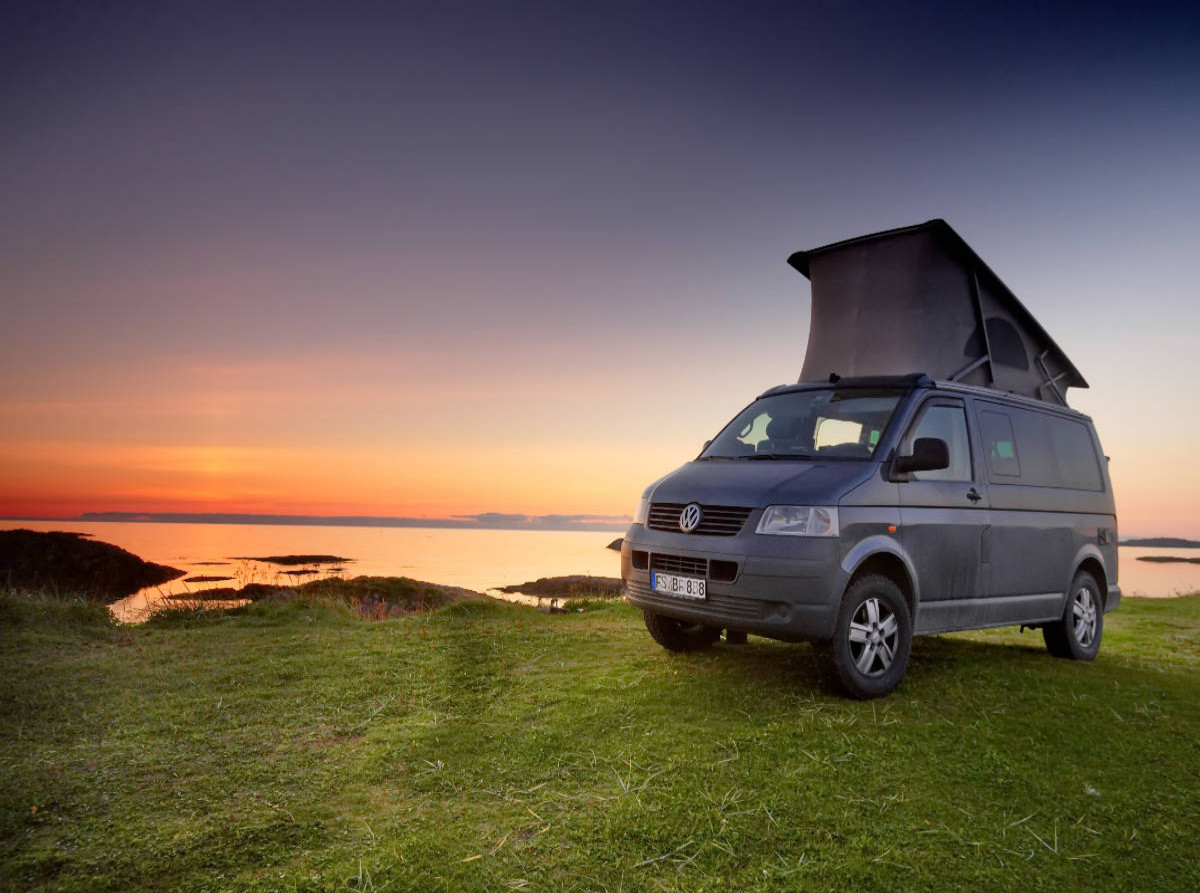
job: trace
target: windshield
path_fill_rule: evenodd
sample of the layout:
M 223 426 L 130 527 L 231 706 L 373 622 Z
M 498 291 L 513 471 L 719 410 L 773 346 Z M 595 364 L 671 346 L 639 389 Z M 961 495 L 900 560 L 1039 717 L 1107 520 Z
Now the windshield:
M 749 406 L 724 428 L 701 455 L 699 459 L 806 459 L 811 458 L 870 459 L 903 393 L 898 390 L 828 389 L 791 392 L 761 398 Z

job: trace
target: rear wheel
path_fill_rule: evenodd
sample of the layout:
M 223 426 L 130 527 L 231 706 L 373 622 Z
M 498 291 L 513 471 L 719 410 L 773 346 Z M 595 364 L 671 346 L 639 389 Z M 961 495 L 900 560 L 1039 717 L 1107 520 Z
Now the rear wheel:
M 879 574 L 869 574 L 855 580 L 847 590 L 839 610 L 833 639 L 825 646 L 831 658 L 837 680 L 844 691 L 854 698 L 865 699 L 883 696 L 894 690 L 905 674 L 911 648 L 912 636 L 911 615 L 902 593 L 894 581 Z
M 1055 657 L 1078 660 L 1093 660 L 1099 651 L 1103 629 L 1103 610 L 1099 585 L 1093 576 L 1088 571 L 1079 571 L 1071 584 L 1062 619 L 1045 625 L 1042 630 L 1048 651 Z
M 719 639 L 721 632 L 720 627 L 712 627 L 702 624 L 682 621 L 645 609 L 643 613 L 645 625 L 655 641 L 669 651 L 678 652 L 701 650 L 709 648 Z

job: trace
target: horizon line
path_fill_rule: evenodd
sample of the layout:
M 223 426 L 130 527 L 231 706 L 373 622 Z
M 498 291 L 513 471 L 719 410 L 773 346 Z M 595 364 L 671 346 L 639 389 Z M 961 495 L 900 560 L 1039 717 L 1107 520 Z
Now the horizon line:
M 31 522 L 192 523 L 286 526 L 382 527 L 481 530 L 485 529 L 598 532 L 624 532 L 632 521 L 632 517 L 583 514 L 564 515 L 560 514 L 532 515 L 489 512 L 451 516 L 444 518 L 421 518 L 402 516 L 343 515 L 333 516 L 251 513 L 206 513 L 101 511 L 59 516 L 2 515 L 0 522 Z M 1130 540 L 1173 539 L 1198 542 L 1187 537 L 1159 533 L 1154 535 L 1136 534 L 1121 537 L 1121 545 Z
M 439 529 L 495 529 L 599 532 L 624 531 L 632 520 L 629 516 L 614 516 L 582 514 L 565 515 L 561 514 L 532 515 L 490 512 L 450 516 L 445 518 L 420 518 L 400 516 L 342 515 L 331 516 L 253 513 L 194 512 L 135 512 L 101 511 L 54 517 L 0 516 L 0 521 L 158 523 L 259 524 L 271 526 L 322 526 L 432 528 Z

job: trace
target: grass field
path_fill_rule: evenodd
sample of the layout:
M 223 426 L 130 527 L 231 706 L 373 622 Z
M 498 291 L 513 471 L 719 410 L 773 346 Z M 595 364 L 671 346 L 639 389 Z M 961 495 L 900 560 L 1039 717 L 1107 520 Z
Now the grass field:
M 650 641 L 635 610 L 617 602 L 563 617 L 502 604 L 461 604 L 436 613 L 371 623 L 324 604 L 257 604 L 234 616 L 165 620 L 142 627 L 114 627 L 101 609 L 11 595 L 0 597 L 0 887 L 25 890 L 617 890 L 1200 889 L 1200 596 L 1159 601 L 1129 599 L 1108 618 L 1101 656 L 1091 665 L 1051 659 L 1037 634 L 1010 630 L 918 639 L 907 679 L 892 698 L 863 704 L 840 699 L 825 686 L 811 648 L 758 640 L 697 655 L 669 656 Z

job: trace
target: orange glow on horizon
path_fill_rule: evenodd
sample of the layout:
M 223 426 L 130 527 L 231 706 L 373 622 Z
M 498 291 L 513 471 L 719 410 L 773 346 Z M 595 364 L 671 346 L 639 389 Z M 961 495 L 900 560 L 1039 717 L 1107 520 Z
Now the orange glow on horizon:
M 431 452 L 406 446 L 377 452 L 361 449 L 329 454 L 317 449 L 174 447 L 131 447 L 119 445 L 66 445 L 45 443 L 24 449 L 0 444 L 0 517 L 71 517 L 86 512 L 302 514 L 324 516 L 448 517 L 486 512 L 626 516 L 644 484 L 663 472 L 655 468 L 621 470 L 602 446 L 581 446 L 530 464 L 531 449 L 515 445 L 498 446 L 486 455 L 477 455 L 466 445 Z
M 530 459 L 534 447 L 510 443 L 478 456 L 468 444 L 429 451 L 416 445 L 374 450 L 363 448 L 328 454 L 320 449 L 37 444 L 27 445 L 0 444 L 0 518 L 71 518 L 87 512 L 280 514 L 285 515 L 393 517 L 441 519 L 487 512 L 627 517 L 644 485 L 687 459 L 662 448 L 654 453 L 628 445 L 579 444 Z M 1114 466 L 1111 471 L 1118 498 L 1119 526 L 1125 536 L 1195 535 L 1193 507 L 1178 502 L 1178 465 L 1143 467 Z M 1184 484 L 1200 490 L 1200 480 Z

